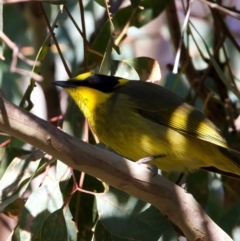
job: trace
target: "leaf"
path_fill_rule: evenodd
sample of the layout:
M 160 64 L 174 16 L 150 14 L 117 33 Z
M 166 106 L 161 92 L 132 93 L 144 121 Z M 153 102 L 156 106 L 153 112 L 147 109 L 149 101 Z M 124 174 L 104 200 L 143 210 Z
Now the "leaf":
M 131 26 L 134 26 L 139 28 L 145 25 L 159 16 L 160 13 L 164 10 L 167 5 L 171 3 L 171 0 L 163 0 L 159 1 L 153 0 L 142 0 L 140 4 L 140 6 L 143 8 L 138 8 L 138 10 L 136 14 L 136 16 L 131 23 Z
M 115 60 L 112 61 L 111 68 L 111 73 L 107 73 L 109 74 L 133 80 L 140 80 L 138 79 L 145 80 L 151 80 L 155 81 L 160 80 L 161 76 L 161 73 L 159 65 L 157 61 L 151 58 L 147 57 L 136 57 L 138 58 L 126 59 L 121 61 Z
M 106 51 L 105 52 L 100 66 L 99 73 L 102 74 L 107 75 L 111 65 L 111 56 L 113 43 L 111 35 L 108 42 L 108 43 L 106 47 Z
M 39 165 L 39 163 L 41 159 L 44 155 L 44 153 L 39 150 L 38 150 L 36 151 L 35 151 L 31 154 L 27 156 L 15 158 L 8 167 L 5 172 L 0 182 L 0 210 L 3 210 L 7 205 L 15 200 L 23 194 L 27 188 L 35 173 Z
M 68 207 L 65 212 L 63 212 L 62 208 L 57 210 L 51 214 L 47 217 L 43 224 L 43 226 L 37 233 L 32 240 L 34 241 L 57 240 L 77 241 L 77 231 L 75 223 L 72 220 L 72 216 Z M 58 222 L 62 229 L 59 233 L 59 231 Z M 58 238 L 60 232 L 62 236 Z M 62 220 L 62 213 L 64 217 Z M 57 231 L 57 233 L 54 232 Z
M 59 182 L 60 187 L 61 191 L 65 190 L 68 183 L 71 177 L 71 172 L 69 166 L 68 166 L 64 163 L 58 160 L 56 166 L 56 178 Z
M 93 0 L 100 5 L 100 6 L 105 7 L 105 1 L 103 0 Z
M 72 215 L 69 208 L 66 208 L 66 210 L 64 214 L 65 222 L 66 222 L 68 238 L 67 240 L 70 241 L 77 241 L 77 233 L 78 231 L 76 225 L 73 221 L 72 219 L 73 219 Z
M 104 226 L 100 220 L 98 220 L 98 222 L 96 226 L 93 238 L 93 241 L 103 241 L 101 240 L 108 241 L 112 241 L 111 234 L 109 232 Z
M 189 92 L 189 83 L 186 81 L 184 79 L 181 75 L 177 74 L 174 74 L 170 72 L 165 77 L 165 82 L 164 86 L 165 88 L 170 90 L 182 98 L 185 99 Z
M 34 240 L 34 239 L 38 240 L 39 233 L 46 218 L 52 213 L 57 210 L 61 208 L 63 204 L 63 199 L 60 190 L 58 181 L 50 181 L 49 179 L 49 183 L 46 183 L 37 189 L 31 194 L 24 207 L 19 224 L 20 226 L 20 238 L 25 241 L 30 240 Z
M 175 232 L 168 220 L 154 207 L 125 193 L 115 189 L 111 187 L 109 192 L 96 196 L 97 200 L 97 206 L 100 220 L 106 229 L 118 240 L 136 240 L 141 241 L 158 240 L 164 237 L 168 240 L 178 240 Z
M 139 6 L 141 2 L 141 0 L 130 0 L 131 2 L 132 7 L 135 8 Z
M 20 216 L 23 208 L 25 204 L 25 201 L 23 199 L 19 198 L 9 204 L 4 210 L 3 213 L 7 216 L 13 219 L 18 222 Z
M 107 73 L 109 74 L 124 78 L 130 79 L 139 80 L 139 76 L 135 69 L 130 65 L 126 62 L 125 61 L 121 61 L 113 60 L 111 64 L 111 73 Z
M 137 58 L 128 59 L 121 61 L 125 63 L 126 63 L 132 67 L 134 68 L 134 69 L 138 74 L 141 80 L 151 80 L 156 81 L 161 79 L 161 72 L 160 67 L 157 60 L 147 57 L 139 57 Z
M 65 219 L 63 213 L 63 208 L 59 209 L 49 215 L 44 222 L 41 231 L 41 240 L 48 241 L 64 241 L 68 240 L 67 229 Z

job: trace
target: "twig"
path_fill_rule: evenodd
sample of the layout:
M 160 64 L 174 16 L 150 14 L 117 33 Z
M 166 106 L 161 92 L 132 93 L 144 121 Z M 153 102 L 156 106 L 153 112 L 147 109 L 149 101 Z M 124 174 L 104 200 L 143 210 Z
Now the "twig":
M 204 3 L 210 7 L 210 8 L 214 8 L 217 9 L 225 14 L 230 16 L 234 18 L 240 19 L 240 14 L 239 14 L 219 5 L 219 4 L 204 0 L 198 0 Z
M 185 18 L 182 28 L 181 33 L 181 37 L 179 41 L 179 45 L 177 51 L 175 59 L 175 61 L 173 69 L 172 73 L 177 74 L 178 73 L 178 69 L 179 63 L 181 52 L 181 47 L 183 43 L 183 41 L 185 30 L 187 26 L 188 23 L 191 10 L 191 6 L 193 2 L 193 0 L 191 0 L 189 4 L 189 5 Z
M 59 46 L 56 38 L 52 28 L 48 20 L 48 18 L 46 14 L 43 6 L 41 2 L 39 4 L 41 9 L 46 22 L 48 28 L 52 38 L 54 42 L 54 44 L 55 44 L 59 54 L 64 66 L 67 73 L 70 79 L 71 76 L 71 73 L 65 60 L 62 54 L 61 50 Z
M 84 37 L 84 35 L 82 31 L 79 27 L 74 18 L 73 18 L 66 5 L 64 5 L 64 9 L 66 12 L 68 16 L 71 20 L 76 28 L 79 32 L 81 35 L 83 39 Z
M 84 60 L 84 71 L 86 72 L 88 68 L 88 64 L 87 53 L 87 47 L 86 30 L 85 23 L 84 10 L 83 3 L 82 1 L 84 0 L 79 0 L 80 12 L 81 18 L 82 28 L 83 40 L 83 44 Z
M 7 35 L 5 35 L 1 30 L 0 32 L 0 37 L 7 46 L 14 51 L 18 50 L 17 53 L 17 57 L 23 61 L 30 66 L 34 66 L 35 65 L 40 66 L 40 62 L 36 62 L 27 58 L 19 51 L 19 47 L 13 42 L 9 39 Z
M 136 9 L 134 9 L 131 13 L 131 14 L 128 21 L 122 29 L 122 30 L 121 32 L 115 40 L 115 44 L 118 45 L 119 45 L 124 38 L 130 25 L 131 21 L 133 18 L 136 12 Z
M 12 138 L 9 139 L 1 143 L 0 144 L 0 148 L 2 148 L 10 144 L 12 139 Z
M 20 51 L 18 46 L 13 42 L 1 31 L 0 32 L 0 37 L 5 44 L 13 51 L 13 56 L 10 69 L 11 71 L 12 72 L 19 73 L 19 74 L 28 76 L 32 78 L 37 81 L 41 81 L 43 80 L 42 76 L 39 75 L 30 71 L 29 71 L 16 67 L 17 66 L 18 58 L 20 59 L 30 66 L 40 66 L 40 62 L 38 61 L 33 61 L 25 57 Z

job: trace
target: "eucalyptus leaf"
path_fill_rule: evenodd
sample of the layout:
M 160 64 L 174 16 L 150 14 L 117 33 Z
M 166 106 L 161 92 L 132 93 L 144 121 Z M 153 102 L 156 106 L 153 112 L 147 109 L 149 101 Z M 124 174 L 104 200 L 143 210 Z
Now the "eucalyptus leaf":
M 119 190 L 110 187 L 109 192 L 96 196 L 97 200 L 97 206 L 100 220 L 106 229 L 110 232 L 112 236 L 116 237 L 116 240 L 136 240 L 141 241 L 158 240 L 162 238 L 161 240 L 178 240 L 175 232 L 173 228 L 167 219 L 154 207 L 149 204 L 135 198 Z

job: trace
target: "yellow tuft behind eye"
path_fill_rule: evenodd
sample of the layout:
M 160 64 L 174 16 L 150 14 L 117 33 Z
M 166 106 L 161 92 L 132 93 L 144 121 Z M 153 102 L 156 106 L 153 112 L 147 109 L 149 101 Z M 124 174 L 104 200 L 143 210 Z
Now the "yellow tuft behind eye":
M 130 81 L 128 80 L 123 78 L 119 78 L 121 79 L 118 79 L 118 83 L 119 82 L 115 87 L 121 86 L 126 84 Z
M 85 73 L 84 73 L 76 76 L 70 79 L 70 80 L 77 81 L 83 81 L 87 78 L 93 75 L 93 73 L 89 72 Z

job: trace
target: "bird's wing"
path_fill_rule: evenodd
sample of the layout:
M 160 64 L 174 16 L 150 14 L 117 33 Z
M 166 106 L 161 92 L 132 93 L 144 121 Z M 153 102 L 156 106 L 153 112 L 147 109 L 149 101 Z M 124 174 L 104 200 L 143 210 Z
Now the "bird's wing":
M 202 112 L 184 102 L 184 101 L 175 94 L 162 87 L 157 85 L 139 81 L 131 81 L 127 85 L 119 88 L 118 92 L 127 95 L 131 100 L 132 108 L 145 118 L 149 119 L 154 122 L 163 125 L 170 127 L 177 131 L 209 142 L 222 147 L 227 147 L 226 141 L 224 139 L 219 133 L 219 131 L 215 125 L 211 121 L 206 118 Z

